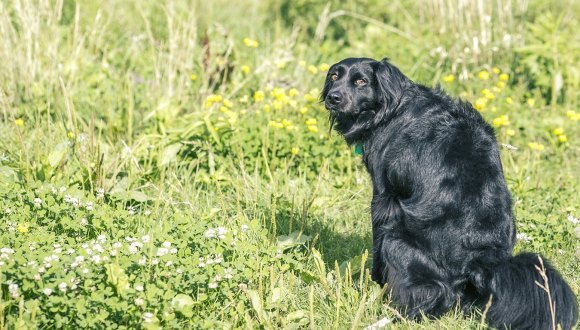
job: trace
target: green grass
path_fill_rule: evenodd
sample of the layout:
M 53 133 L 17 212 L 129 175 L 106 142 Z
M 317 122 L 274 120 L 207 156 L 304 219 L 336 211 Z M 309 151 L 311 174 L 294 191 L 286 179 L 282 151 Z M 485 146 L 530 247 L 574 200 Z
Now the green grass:
M 399 320 L 385 293 L 369 279 L 370 221 L 370 182 L 359 157 L 336 134 L 328 135 L 327 115 L 318 101 L 327 66 L 347 56 L 388 57 L 412 79 L 430 86 L 439 83 L 451 94 L 477 104 L 484 117 L 495 124 L 499 142 L 508 146 L 501 149 L 504 171 L 514 202 L 517 229 L 526 239 L 519 240 L 515 251 L 536 251 L 552 261 L 578 294 L 580 290 L 579 239 L 580 195 L 580 115 L 578 109 L 580 78 L 580 43 L 577 38 L 579 6 L 574 2 L 515 1 L 500 5 L 479 1 L 458 10 L 459 1 L 396 1 L 387 7 L 379 1 L 312 1 L 168 1 L 163 3 L 136 1 L 17 0 L 0 3 L 0 249 L 0 328 L 40 327 L 155 328 L 362 328 L 386 317 L 397 321 L 395 328 L 430 329 L 485 328 L 480 311 L 467 316 L 453 310 L 440 319 L 417 322 Z

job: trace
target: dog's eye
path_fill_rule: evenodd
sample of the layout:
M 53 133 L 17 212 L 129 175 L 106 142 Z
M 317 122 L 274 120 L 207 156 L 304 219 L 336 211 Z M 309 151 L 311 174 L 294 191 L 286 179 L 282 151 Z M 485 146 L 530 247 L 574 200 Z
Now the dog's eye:
M 335 81 L 338 79 L 338 75 L 337 74 L 333 74 L 330 76 L 330 80 Z
M 366 85 L 366 81 L 363 79 L 358 79 L 355 81 L 355 85 L 359 86 L 363 86 Z

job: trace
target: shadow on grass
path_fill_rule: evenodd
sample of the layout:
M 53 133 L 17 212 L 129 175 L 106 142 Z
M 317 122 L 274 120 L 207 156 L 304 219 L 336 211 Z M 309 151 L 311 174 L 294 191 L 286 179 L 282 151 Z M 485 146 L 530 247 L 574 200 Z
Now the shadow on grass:
M 368 214 L 361 213 L 357 223 L 352 223 L 344 217 L 337 219 L 331 219 L 320 214 L 297 210 L 295 204 L 294 206 L 279 200 L 276 209 L 276 235 L 287 235 L 293 232 L 298 231 L 311 237 L 310 243 L 321 252 L 324 261 L 328 267 L 333 268 L 336 260 L 339 264 L 352 258 L 363 254 L 365 250 L 369 250 L 369 255 L 372 248 L 372 242 L 370 228 L 357 224 L 361 221 L 367 221 Z M 271 209 L 266 211 L 271 212 Z

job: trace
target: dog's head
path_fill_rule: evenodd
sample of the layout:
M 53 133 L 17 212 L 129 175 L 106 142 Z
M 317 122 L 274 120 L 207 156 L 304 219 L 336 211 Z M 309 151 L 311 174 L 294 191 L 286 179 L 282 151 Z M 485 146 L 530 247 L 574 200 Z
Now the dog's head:
M 368 131 L 388 118 L 397 108 L 401 100 L 403 92 L 409 81 L 397 68 L 389 63 L 386 58 L 381 61 L 365 58 L 348 58 L 331 66 L 328 72 L 321 97 L 330 116 L 331 129 L 336 122 L 336 129 L 344 136 L 349 144 L 363 140 Z

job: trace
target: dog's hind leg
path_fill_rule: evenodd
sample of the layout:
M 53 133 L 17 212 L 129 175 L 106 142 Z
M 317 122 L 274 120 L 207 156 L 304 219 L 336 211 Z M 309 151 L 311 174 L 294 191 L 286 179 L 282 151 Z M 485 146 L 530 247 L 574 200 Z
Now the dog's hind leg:
M 448 311 L 457 300 L 457 295 L 452 286 L 448 281 L 446 273 L 419 250 L 400 239 L 395 239 L 383 236 L 380 252 L 381 258 L 385 267 L 383 271 L 393 301 L 404 313 L 408 318 L 417 319 L 423 314 L 432 317 L 437 317 Z

